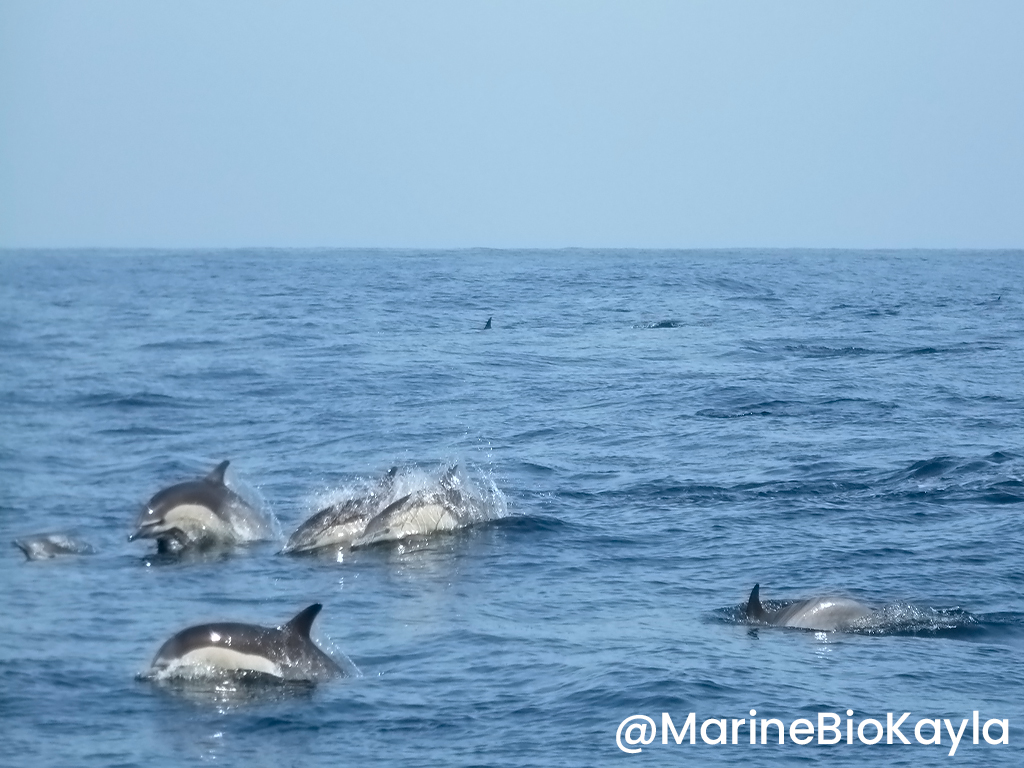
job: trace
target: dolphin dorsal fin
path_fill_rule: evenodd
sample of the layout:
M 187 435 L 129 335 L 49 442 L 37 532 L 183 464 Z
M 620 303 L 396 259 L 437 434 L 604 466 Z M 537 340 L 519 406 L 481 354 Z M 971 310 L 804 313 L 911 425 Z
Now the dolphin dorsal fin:
M 378 484 L 379 488 L 390 488 L 393 484 L 398 472 L 398 466 L 396 465 L 390 468 L 387 472 L 380 480 Z
M 761 620 L 765 614 L 759 598 L 759 582 L 753 586 L 746 608 L 746 615 L 748 619 Z
M 218 464 L 205 478 L 206 481 L 214 484 L 221 485 L 225 484 L 224 478 L 226 470 L 230 462 L 228 459 Z
M 383 509 L 378 515 L 379 518 L 384 515 L 397 510 L 403 506 L 408 501 L 412 494 L 407 494 Z
M 309 638 L 310 631 L 314 620 L 322 608 L 322 604 L 316 603 L 306 608 L 299 613 L 287 623 L 286 628 L 305 638 Z
M 452 489 L 456 484 L 456 480 L 458 469 L 458 464 L 457 462 L 447 469 L 440 479 L 440 486 L 446 489 Z

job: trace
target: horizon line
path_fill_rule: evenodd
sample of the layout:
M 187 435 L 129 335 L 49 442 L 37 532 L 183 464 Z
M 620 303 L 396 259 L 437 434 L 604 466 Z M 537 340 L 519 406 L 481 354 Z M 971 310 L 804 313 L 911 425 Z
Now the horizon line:
M 33 245 L 29 246 L 0 246 L 0 254 L 24 252 L 133 252 L 138 253 L 195 252 L 297 252 L 382 252 L 399 253 L 486 252 L 550 253 L 555 252 L 649 252 L 672 253 L 721 252 L 843 252 L 872 253 L 919 253 L 936 252 L 1003 253 L 1024 252 L 1024 246 L 854 246 L 580 246 L 324 246 L 237 245 L 227 246 L 108 246 L 98 245 L 64 246 Z

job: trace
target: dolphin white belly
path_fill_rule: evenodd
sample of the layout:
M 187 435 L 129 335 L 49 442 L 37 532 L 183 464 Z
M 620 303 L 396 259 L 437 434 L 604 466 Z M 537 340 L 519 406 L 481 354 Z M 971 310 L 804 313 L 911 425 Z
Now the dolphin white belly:
M 207 668 L 237 671 L 252 671 L 264 673 L 277 677 L 284 677 L 280 665 L 263 656 L 244 653 L 227 648 L 214 646 L 208 646 L 188 652 L 176 660 L 176 665 L 181 666 Z
M 168 526 L 181 530 L 192 541 L 198 541 L 213 539 L 224 542 L 233 541 L 235 537 L 233 528 L 228 523 L 207 507 L 196 504 L 183 504 L 175 507 L 166 512 L 164 518 Z

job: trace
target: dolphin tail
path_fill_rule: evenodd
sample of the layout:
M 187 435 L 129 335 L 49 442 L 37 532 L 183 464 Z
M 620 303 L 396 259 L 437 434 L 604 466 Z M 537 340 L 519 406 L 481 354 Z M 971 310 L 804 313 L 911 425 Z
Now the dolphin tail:
M 323 607 L 321 603 L 315 603 L 306 608 L 299 613 L 287 623 L 286 629 L 298 634 L 300 637 L 309 638 L 310 633 L 313 622 Z
M 206 476 L 205 480 L 208 482 L 219 485 L 224 485 L 225 483 L 224 478 L 225 472 L 230 462 L 228 459 L 219 464 Z
M 759 596 L 759 582 L 752 589 L 746 608 L 746 616 L 748 620 L 763 620 L 764 612 Z

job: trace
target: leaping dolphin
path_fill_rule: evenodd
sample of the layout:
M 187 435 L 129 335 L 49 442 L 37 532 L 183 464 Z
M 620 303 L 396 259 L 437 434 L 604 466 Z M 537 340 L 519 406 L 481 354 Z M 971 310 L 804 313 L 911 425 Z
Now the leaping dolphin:
M 303 610 L 283 626 L 272 628 L 242 623 L 217 623 L 194 626 L 175 634 L 159 649 L 151 665 L 150 676 L 182 674 L 187 677 L 207 677 L 225 673 L 258 678 L 262 675 L 281 681 L 321 682 L 345 674 L 332 658 L 318 648 L 309 636 L 312 623 L 323 607 L 317 602 Z
M 843 597 L 821 596 L 798 601 L 775 611 L 765 611 L 759 597 L 759 584 L 755 584 L 751 592 L 746 608 L 746 618 L 750 621 L 777 626 L 825 631 L 835 631 L 848 628 L 860 619 L 872 614 L 874 610 L 855 600 Z
M 428 535 L 436 532 L 451 531 L 466 525 L 463 496 L 458 487 L 457 468 L 455 464 L 442 477 L 437 488 L 409 494 L 393 503 L 368 522 L 362 534 L 352 544 L 353 548 L 362 547 L 382 542 L 396 541 L 413 536 Z
M 64 533 L 54 533 L 50 534 L 40 534 L 26 537 L 13 541 L 14 546 L 18 547 L 29 561 L 47 559 L 69 555 L 94 554 L 95 550 L 91 545 L 75 536 Z
M 246 503 L 241 497 L 225 485 L 224 475 L 230 461 L 224 460 L 203 479 L 180 483 L 160 491 L 151 498 L 146 508 L 137 518 L 135 530 L 129 535 L 129 541 L 141 538 L 152 538 L 157 540 L 159 552 L 179 552 L 187 548 L 205 548 L 215 546 L 228 546 L 265 537 L 265 522 L 260 514 Z
M 342 549 L 351 545 L 363 532 L 369 520 L 380 511 L 383 501 L 391 493 L 398 470 L 396 466 L 391 468 L 379 482 L 376 488 L 364 496 L 357 496 L 332 505 L 318 512 L 304 522 L 291 536 L 281 552 L 285 554 L 304 554 L 328 548 Z

